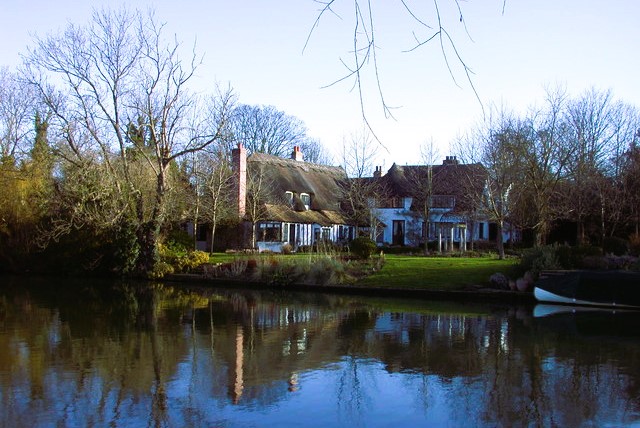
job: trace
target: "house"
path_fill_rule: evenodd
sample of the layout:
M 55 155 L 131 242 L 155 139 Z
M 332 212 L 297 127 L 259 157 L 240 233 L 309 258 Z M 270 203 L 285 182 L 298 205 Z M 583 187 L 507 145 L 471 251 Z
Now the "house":
M 372 202 L 372 214 L 376 221 L 375 240 L 378 245 L 398 245 L 417 246 L 426 242 L 435 242 L 439 251 L 452 250 L 455 246 L 466 251 L 468 242 L 489 240 L 491 232 L 495 233 L 495 228 L 482 213 L 479 205 L 486 181 L 486 173 L 481 164 L 461 164 L 455 156 L 447 156 L 441 165 L 424 165 L 402 166 L 394 164 L 383 176 L 381 168 L 377 167 L 372 180 L 377 183 L 381 196 Z M 506 232 L 505 240 L 512 237 Z
M 480 164 L 461 164 L 455 156 L 447 156 L 440 165 L 415 165 L 401 166 L 394 163 L 384 176 L 381 167 L 377 167 L 372 178 L 349 179 L 342 168 L 305 162 L 300 147 L 294 147 L 290 159 L 261 153 L 252 153 L 249 157 L 241 144 L 232 151 L 232 167 L 234 171 L 234 196 L 240 229 L 234 229 L 234 247 L 257 249 L 261 251 L 281 252 L 287 247 L 294 251 L 321 243 L 346 244 L 364 231 L 380 246 L 417 246 L 431 243 L 439 252 L 457 249 L 466 250 L 470 242 L 496 241 L 497 228 L 486 216 L 481 206 L 487 182 L 486 169 Z M 516 233 L 509 228 L 503 231 L 503 242 L 517 239 Z M 355 204 L 351 193 L 355 189 L 365 196 Z M 204 225 L 197 230 L 202 240 L 208 239 Z M 348 198 L 352 204 L 343 204 Z
M 232 152 L 232 161 L 236 176 L 237 202 L 238 214 L 244 225 L 244 247 L 254 247 L 261 251 L 281 252 L 287 243 L 293 251 L 322 242 L 342 244 L 346 243 L 354 238 L 355 228 L 343 214 L 340 208 L 341 185 L 347 178 L 343 168 L 305 162 L 299 146 L 294 147 L 291 158 L 287 159 L 261 153 L 254 153 L 247 157 L 245 148 L 241 144 Z

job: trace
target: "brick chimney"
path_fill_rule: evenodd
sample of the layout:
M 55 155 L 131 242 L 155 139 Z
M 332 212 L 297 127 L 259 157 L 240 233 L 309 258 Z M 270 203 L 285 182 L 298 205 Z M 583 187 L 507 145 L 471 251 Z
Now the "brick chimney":
M 247 187 L 246 183 L 247 177 L 247 159 L 246 150 L 242 143 L 238 143 L 238 147 L 232 150 L 232 166 L 235 176 L 235 187 L 234 191 L 236 198 L 236 205 L 239 219 L 242 219 L 246 212 L 246 191 Z
M 302 162 L 303 160 L 303 155 L 301 151 L 300 146 L 294 146 L 293 151 L 291 155 L 291 159 Z
M 380 166 L 376 166 L 373 175 L 374 178 L 380 178 L 382 175 L 382 167 Z
M 457 161 L 457 156 L 446 156 L 445 161 L 444 159 L 442 165 L 458 165 L 459 163 L 458 159 Z

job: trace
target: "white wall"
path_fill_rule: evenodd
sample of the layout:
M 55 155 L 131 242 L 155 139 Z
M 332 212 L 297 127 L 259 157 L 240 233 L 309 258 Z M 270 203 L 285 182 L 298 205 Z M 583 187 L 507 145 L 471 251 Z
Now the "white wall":
M 402 207 L 394 208 L 375 208 L 373 211 L 378 220 L 385 224 L 383 235 L 384 245 L 390 245 L 393 241 L 393 220 L 400 220 L 405 222 L 405 240 L 404 244 L 408 246 L 418 246 L 422 241 L 422 225 L 424 220 L 419 214 L 410 210 L 412 198 L 404 198 Z M 489 223 L 486 221 L 476 221 L 473 228 L 468 227 L 466 230 L 466 239 L 467 243 L 471 241 L 473 236 L 473 241 L 480 241 L 479 237 L 480 223 L 484 224 L 484 229 L 483 240 L 487 240 L 489 236 Z M 451 209 L 437 209 L 435 208 L 431 210 L 430 219 L 430 224 L 438 224 Z M 458 216 L 447 215 L 444 222 L 451 223 L 466 223 L 466 219 Z M 462 238 L 462 229 L 458 228 L 454 228 L 454 241 L 459 243 Z M 436 227 L 436 231 L 430 234 L 429 240 L 438 240 L 438 231 Z M 443 236 L 451 238 L 451 230 L 448 226 L 443 231 Z M 507 229 L 504 233 L 505 241 L 509 238 L 509 234 Z

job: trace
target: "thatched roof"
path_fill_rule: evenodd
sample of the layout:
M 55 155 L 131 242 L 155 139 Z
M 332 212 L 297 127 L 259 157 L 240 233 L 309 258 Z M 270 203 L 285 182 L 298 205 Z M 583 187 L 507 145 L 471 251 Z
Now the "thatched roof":
M 341 185 L 347 178 L 343 168 L 281 158 L 276 156 L 259 153 L 255 153 L 247 158 L 248 174 L 256 174 L 260 169 L 269 187 L 269 195 L 265 201 L 269 218 L 278 221 L 283 221 L 299 223 L 316 223 L 324 225 L 335 224 L 347 224 L 346 220 L 339 211 L 340 201 L 342 193 Z M 306 210 L 300 198 L 303 193 L 309 194 L 311 201 L 310 209 Z M 292 208 L 285 202 L 284 194 L 289 191 L 294 193 L 294 202 Z
M 285 205 L 279 204 L 265 204 L 265 207 L 267 215 L 265 217 L 272 221 L 294 223 L 319 224 L 322 226 L 330 226 L 336 224 L 349 224 L 348 220 L 338 211 L 332 211 L 324 210 L 316 211 L 312 210 L 298 211 Z

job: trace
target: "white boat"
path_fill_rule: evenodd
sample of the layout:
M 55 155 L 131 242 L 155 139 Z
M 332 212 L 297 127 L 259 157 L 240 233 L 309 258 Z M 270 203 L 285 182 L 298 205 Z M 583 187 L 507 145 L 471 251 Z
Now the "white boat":
M 621 308 L 640 308 L 640 272 L 620 271 L 569 271 L 565 272 L 557 272 L 543 276 L 534 284 L 534 295 L 537 301 L 558 304 L 598 306 Z

